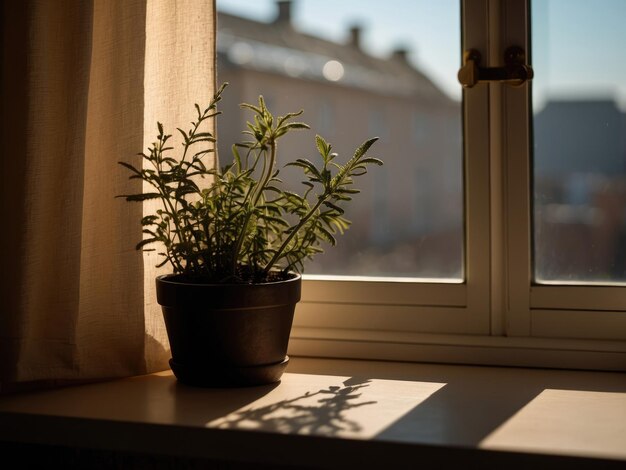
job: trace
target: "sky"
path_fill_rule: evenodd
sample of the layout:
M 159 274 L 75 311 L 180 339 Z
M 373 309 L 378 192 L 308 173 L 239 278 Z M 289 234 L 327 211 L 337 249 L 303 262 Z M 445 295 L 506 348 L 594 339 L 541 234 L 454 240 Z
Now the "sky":
M 547 99 L 581 97 L 615 99 L 622 110 L 626 110 L 626 0 L 534 0 L 532 4 L 533 65 L 535 73 L 533 85 L 535 106 L 539 109 Z M 462 91 L 456 77 L 460 62 L 460 8 L 457 0 L 294 0 L 293 15 L 296 27 L 311 34 L 342 42 L 346 40 L 348 28 L 355 23 L 364 27 L 363 46 L 374 55 L 386 56 L 399 46 L 408 47 L 410 60 L 452 97 L 459 99 Z M 271 21 L 276 13 L 274 0 L 217 0 L 217 9 L 262 21 Z
M 592 98 L 613 98 L 622 110 L 626 112 L 626 0 L 537 0 L 532 3 L 532 17 L 533 63 L 535 74 L 534 86 L 536 93 L 535 103 L 539 104 L 548 97 L 555 98 L 566 98 L 574 96 L 586 96 Z

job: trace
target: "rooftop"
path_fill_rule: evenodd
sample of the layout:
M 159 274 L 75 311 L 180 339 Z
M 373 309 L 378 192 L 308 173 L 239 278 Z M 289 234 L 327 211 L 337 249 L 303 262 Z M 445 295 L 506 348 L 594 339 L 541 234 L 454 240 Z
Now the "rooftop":
M 412 97 L 425 101 L 448 102 L 449 98 L 427 77 L 407 60 L 407 50 L 398 48 L 389 58 L 380 58 L 370 55 L 360 47 L 361 28 L 355 26 L 350 29 L 348 42 L 341 44 L 295 30 L 291 21 L 290 2 L 278 2 L 278 14 L 273 22 L 265 23 L 218 11 L 218 34 L 217 49 L 219 57 L 234 66 L 289 76 L 295 78 L 335 83 L 339 85 L 364 89 L 380 93 Z

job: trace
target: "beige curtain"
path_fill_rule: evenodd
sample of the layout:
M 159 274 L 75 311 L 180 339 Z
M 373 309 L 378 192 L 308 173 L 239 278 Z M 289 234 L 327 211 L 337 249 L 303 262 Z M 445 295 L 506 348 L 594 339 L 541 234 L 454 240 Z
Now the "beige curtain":
M 141 235 L 139 220 L 147 208 L 114 197 L 119 194 L 141 191 L 141 182 L 129 181 L 127 172 L 115 162 L 124 160 L 139 164 L 137 155 L 155 138 L 157 119 L 170 129 L 186 125 L 194 116 L 193 103 L 206 104 L 214 91 L 215 27 L 214 0 L 4 0 L 2 8 L 2 152 L 0 233 L 2 280 L 0 288 L 0 390 L 9 390 L 17 384 L 40 384 L 134 375 L 167 368 L 168 348 L 161 315 L 154 299 L 155 260 L 133 249 Z

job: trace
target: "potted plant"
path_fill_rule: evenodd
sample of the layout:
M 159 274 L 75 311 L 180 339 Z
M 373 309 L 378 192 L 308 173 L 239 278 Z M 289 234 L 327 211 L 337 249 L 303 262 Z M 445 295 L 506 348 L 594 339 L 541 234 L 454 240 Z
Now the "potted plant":
M 233 145 L 233 162 L 218 170 L 204 162 L 216 138 L 202 126 L 221 113 L 216 110 L 226 84 L 219 89 L 206 109 L 195 106 L 197 115 L 189 130 L 177 129 L 182 138 L 182 152 L 178 160 L 172 157 L 173 148 L 162 124 L 158 122 L 158 136 L 147 153 L 141 153 L 145 164 L 139 169 L 126 162 L 118 162 L 132 172 L 130 178 L 142 179 L 151 190 L 139 194 L 121 195 L 128 201 L 160 200 L 160 208 L 140 221 L 146 238 L 136 245 L 138 250 L 156 244 L 163 259 L 159 266 L 169 264 L 174 273 L 156 277 L 157 299 L 162 308 L 172 353 L 170 364 L 177 378 L 184 383 L 202 386 L 255 385 L 279 381 L 288 361 L 286 354 L 295 305 L 300 300 L 301 276 L 305 260 L 323 251 L 322 242 L 335 246 L 335 234 L 344 232 L 350 225 L 340 205 L 360 191 L 353 187 L 353 178 L 365 174 L 369 164 L 382 165 L 381 161 L 366 155 L 376 138 L 364 142 L 344 165 L 337 163 L 330 144 L 318 135 L 315 140 L 320 159 L 318 165 L 302 157 L 286 164 L 304 170 L 303 195 L 282 189 L 277 162 L 277 143 L 287 132 L 310 127 L 294 120 L 302 111 L 274 118 L 260 96 L 258 105 L 241 104 L 253 113 L 253 120 L 247 123 L 247 141 Z

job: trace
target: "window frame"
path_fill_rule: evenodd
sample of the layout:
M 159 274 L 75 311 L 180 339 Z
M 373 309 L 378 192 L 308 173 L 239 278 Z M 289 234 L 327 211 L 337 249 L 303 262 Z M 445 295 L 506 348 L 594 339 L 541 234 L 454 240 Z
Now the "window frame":
M 515 88 L 492 82 L 465 90 L 463 107 L 465 207 L 465 280 L 461 283 L 436 281 L 337 279 L 321 276 L 305 276 L 302 301 L 297 308 L 290 346 L 291 355 L 392 360 L 450 362 L 476 364 L 626 370 L 626 288 L 598 286 L 549 286 L 532 284 L 530 172 L 531 130 L 530 84 Z M 529 0 L 461 0 L 462 50 L 478 49 L 485 60 L 484 66 L 501 66 L 503 46 L 522 44 L 530 57 Z
M 502 86 L 502 113 L 501 120 L 504 124 L 504 143 L 501 154 L 504 158 L 507 184 L 505 229 L 508 239 L 507 257 L 508 261 L 508 291 L 507 334 L 514 336 L 626 340 L 626 286 L 601 286 L 591 284 L 538 284 L 533 282 L 532 249 L 532 150 L 531 146 L 532 114 L 532 85 L 518 88 Z M 506 45 L 522 44 L 531 56 L 529 0 L 504 0 L 501 15 L 505 27 L 503 36 Z
M 369 329 L 392 331 L 486 335 L 490 334 L 489 301 L 489 213 L 480 208 L 488 206 L 489 196 L 488 186 L 489 174 L 489 130 L 487 124 L 487 89 L 478 88 L 466 94 L 463 107 L 464 135 L 464 197 L 466 246 L 464 255 L 465 279 L 460 282 L 434 279 L 404 279 L 340 277 L 324 276 L 304 276 L 303 294 L 294 325 L 301 331 L 305 328 L 349 329 L 353 325 L 365 325 Z M 479 8 L 463 9 L 461 14 L 471 16 L 471 23 L 479 24 L 486 19 L 486 1 L 475 2 Z M 464 42 L 483 44 L 486 40 L 483 28 L 463 28 Z M 481 119 L 469 119 L 470 115 L 482 115 Z

